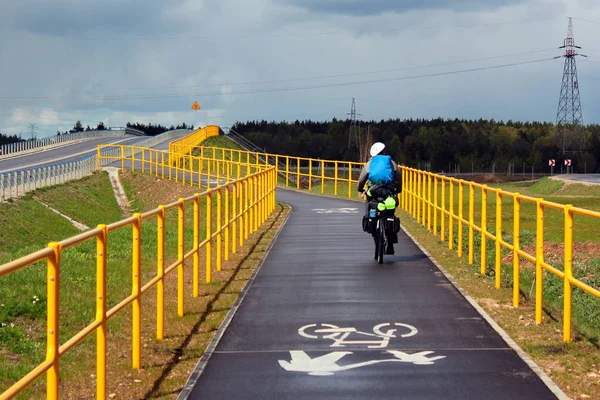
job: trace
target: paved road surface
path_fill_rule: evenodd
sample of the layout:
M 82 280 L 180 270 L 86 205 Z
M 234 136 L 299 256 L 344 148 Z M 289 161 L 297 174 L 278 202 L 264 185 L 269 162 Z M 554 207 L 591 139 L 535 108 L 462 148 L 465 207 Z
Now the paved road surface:
M 360 215 L 340 208 L 364 209 L 359 203 L 279 190 L 277 200 L 292 204 L 293 212 L 208 362 L 201 363 L 179 397 L 195 399 L 508 399 L 552 399 L 557 397 L 406 235 L 401 232 L 394 256 L 387 256 L 382 266 L 373 261 L 373 240 L 361 230 Z
M 124 145 L 132 145 L 139 141 L 147 139 L 148 137 L 130 136 L 124 137 L 116 137 L 92 139 L 70 144 L 56 148 L 40 149 L 39 151 L 25 155 L 6 158 L 7 159 L 0 159 L 0 173 L 27 168 L 33 168 L 48 165 L 67 163 L 72 161 L 76 161 L 94 154 L 97 150 L 98 144 L 107 144 L 116 143 Z

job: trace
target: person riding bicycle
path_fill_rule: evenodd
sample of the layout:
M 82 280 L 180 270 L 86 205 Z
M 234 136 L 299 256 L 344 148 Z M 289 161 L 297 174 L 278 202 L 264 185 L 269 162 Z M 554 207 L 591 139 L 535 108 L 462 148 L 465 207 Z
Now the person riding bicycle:
M 387 202 L 389 197 L 395 198 L 396 203 L 394 207 L 398 206 L 397 201 L 397 194 L 402 192 L 402 177 L 401 172 L 397 165 L 385 151 L 385 145 L 380 142 L 376 142 L 371 146 L 370 153 L 371 157 L 361 171 L 358 182 L 358 191 L 362 197 L 366 197 L 366 214 L 368 214 L 368 206 L 370 201 L 374 198 L 384 198 Z M 394 249 L 393 244 L 398 242 L 397 233 L 391 231 L 388 235 L 388 245 L 386 250 L 386 254 L 394 254 Z M 364 187 L 368 180 L 372 184 L 365 192 Z

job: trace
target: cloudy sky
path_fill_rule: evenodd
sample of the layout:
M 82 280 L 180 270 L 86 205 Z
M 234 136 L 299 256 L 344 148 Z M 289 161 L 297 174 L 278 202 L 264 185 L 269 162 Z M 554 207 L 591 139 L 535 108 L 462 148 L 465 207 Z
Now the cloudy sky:
M 238 120 L 260 119 L 279 120 L 345 118 L 354 97 L 362 119 L 403 118 L 482 118 L 555 121 L 564 59 L 556 59 L 567 30 L 568 17 L 572 16 L 576 41 L 588 59 L 577 59 L 584 123 L 600 123 L 600 43 L 600 2 L 594 0 L 173 0 L 4 0 L 0 6 L 0 133 L 26 133 L 33 122 L 41 137 L 72 127 L 76 119 L 93 126 L 101 121 L 110 126 L 122 126 L 127 122 L 215 124 L 227 127 Z M 197 99 L 203 112 L 194 112 L 190 108 Z

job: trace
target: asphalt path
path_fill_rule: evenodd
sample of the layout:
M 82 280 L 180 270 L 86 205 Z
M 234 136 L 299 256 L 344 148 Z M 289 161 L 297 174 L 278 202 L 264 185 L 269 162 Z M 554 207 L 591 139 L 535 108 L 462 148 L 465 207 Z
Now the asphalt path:
M 374 246 L 372 238 L 361 230 L 362 204 L 278 189 L 277 200 L 292 205 L 293 211 L 270 251 L 239 302 L 230 313 L 180 394 L 179 399 L 225 398 L 230 399 L 545 399 L 566 398 L 542 373 L 538 374 L 518 353 L 475 305 L 468 301 L 411 239 L 401 231 L 394 256 L 385 256 L 383 266 L 373 260 Z

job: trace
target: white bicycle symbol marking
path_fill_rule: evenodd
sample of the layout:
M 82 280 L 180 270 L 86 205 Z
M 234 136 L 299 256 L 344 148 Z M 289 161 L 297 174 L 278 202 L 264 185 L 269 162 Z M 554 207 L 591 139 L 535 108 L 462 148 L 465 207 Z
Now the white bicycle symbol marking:
M 328 339 L 334 341 L 329 347 L 344 347 L 347 345 L 368 345 L 367 348 L 384 348 L 388 346 L 390 339 L 399 337 L 404 338 L 410 337 L 415 335 L 419 332 L 414 326 L 402 323 L 383 323 L 373 326 L 373 333 L 359 331 L 355 328 L 351 327 L 340 327 L 330 324 L 323 323 L 321 324 L 311 324 L 303 326 L 297 331 L 301 336 L 311 339 Z M 376 339 L 360 340 L 346 340 L 351 335 L 358 335 Z M 405 332 L 400 334 L 398 331 Z

